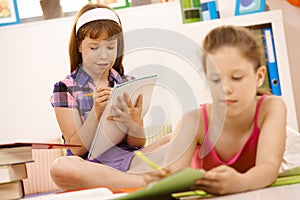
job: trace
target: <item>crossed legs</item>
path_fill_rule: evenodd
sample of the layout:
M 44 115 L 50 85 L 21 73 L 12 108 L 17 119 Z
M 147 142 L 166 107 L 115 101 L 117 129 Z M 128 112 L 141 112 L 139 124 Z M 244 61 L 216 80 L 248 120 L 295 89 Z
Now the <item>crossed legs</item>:
M 145 186 L 144 178 L 139 172 L 145 172 L 145 170 L 150 171 L 149 166 L 138 159 L 134 157 L 130 166 L 130 172 L 123 172 L 108 166 L 97 163 L 90 162 L 85 160 L 80 157 L 76 156 L 66 156 L 58 158 L 54 161 L 51 167 L 50 173 L 53 180 L 58 187 L 65 190 L 69 190 L 79 188 L 102 187 L 125 188 L 140 187 Z M 168 145 L 167 144 L 171 138 L 171 134 L 166 136 L 144 148 L 143 151 L 148 157 L 158 163 L 162 163 L 163 157 Z

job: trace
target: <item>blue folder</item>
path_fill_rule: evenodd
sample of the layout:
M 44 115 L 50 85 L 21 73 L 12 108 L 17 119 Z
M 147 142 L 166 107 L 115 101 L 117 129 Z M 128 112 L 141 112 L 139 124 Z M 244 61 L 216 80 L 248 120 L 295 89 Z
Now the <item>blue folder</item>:
M 273 36 L 272 29 L 268 27 L 263 29 L 264 41 L 266 50 L 267 66 L 270 84 L 271 90 L 273 95 L 281 96 L 281 89 L 277 62 Z

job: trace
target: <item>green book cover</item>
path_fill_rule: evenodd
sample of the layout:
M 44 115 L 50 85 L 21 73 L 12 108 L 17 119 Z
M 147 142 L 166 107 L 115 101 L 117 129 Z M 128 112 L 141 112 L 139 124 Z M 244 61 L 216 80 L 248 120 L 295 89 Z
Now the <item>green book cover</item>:
M 267 67 L 266 56 L 266 52 L 264 43 L 263 39 L 264 40 L 263 36 L 262 27 L 257 27 L 253 26 L 255 27 L 248 27 L 252 32 L 256 38 L 260 46 L 263 50 L 263 54 L 261 58 L 261 64 Z M 268 72 L 267 70 L 264 82 L 262 86 L 260 87 L 266 89 L 267 91 L 271 93 L 271 89 L 269 77 Z
M 298 167 L 294 167 L 290 169 L 284 171 L 279 174 L 279 177 L 284 177 L 289 176 L 300 175 L 300 166 L 296 166 Z
M 164 197 L 168 196 L 172 198 L 171 194 L 177 192 L 186 191 L 190 189 L 196 179 L 202 178 L 205 172 L 204 170 L 192 169 L 194 168 L 187 167 L 177 172 L 149 185 L 149 186 L 139 190 L 131 193 L 122 197 L 118 198 L 119 200 L 132 199 L 145 199 L 159 197 L 164 196 Z
M 278 186 L 293 184 L 300 183 L 300 175 L 292 175 L 294 176 L 278 177 L 276 180 L 271 186 L 271 187 Z
M 269 187 L 281 186 L 286 185 L 295 184 L 300 183 L 300 166 L 298 166 L 284 171 L 279 174 L 278 177 L 275 182 L 271 185 Z M 193 191 L 187 190 L 188 191 L 172 193 L 172 197 L 176 198 L 189 197 L 206 198 L 214 196 L 201 190 L 197 190 Z
M 181 9 L 182 13 L 182 17 L 183 23 L 189 23 L 202 21 L 202 11 L 201 4 L 200 0 L 180 0 Z

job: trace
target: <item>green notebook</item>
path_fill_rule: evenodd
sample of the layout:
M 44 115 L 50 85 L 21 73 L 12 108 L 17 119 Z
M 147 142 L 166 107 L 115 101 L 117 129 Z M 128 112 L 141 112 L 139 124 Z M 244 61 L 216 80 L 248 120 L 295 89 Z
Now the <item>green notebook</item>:
M 300 183 L 300 166 L 281 172 L 275 182 L 271 185 L 268 187 L 273 187 L 278 186 L 287 185 Z M 195 197 L 202 198 L 209 197 L 213 196 L 209 194 L 204 191 L 200 190 L 196 190 L 194 191 L 188 191 L 176 193 L 172 193 L 172 197 L 176 198 L 189 197 L 193 196 Z
M 270 186 L 277 186 L 293 184 L 300 183 L 300 166 L 299 166 L 286 170 L 280 173 L 278 177 L 275 182 Z
M 204 170 L 192 169 L 194 168 L 187 167 L 171 175 L 170 175 L 163 179 L 159 180 L 159 181 L 149 185 L 149 186 L 129 194 L 122 197 L 118 198 L 119 200 L 128 199 L 151 199 L 151 198 L 155 199 L 155 197 L 164 197 L 168 198 L 168 197 L 172 198 L 171 194 L 177 192 L 186 191 L 190 189 L 196 179 L 202 178 L 205 172 Z
M 296 166 L 298 167 L 294 167 L 290 169 L 284 171 L 279 174 L 279 177 L 284 177 L 289 176 L 300 175 L 300 166 Z
M 196 197 L 200 198 L 207 197 L 211 197 L 214 195 L 209 194 L 202 190 L 195 190 L 193 191 L 189 191 L 176 193 L 172 193 L 172 197 L 176 198 L 176 199 L 184 197 Z
M 300 175 L 292 175 L 294 176 L 278 177 L 276 180 L 271 186 L 271 187 L 276 186 L 286 185 L 300 183 Z

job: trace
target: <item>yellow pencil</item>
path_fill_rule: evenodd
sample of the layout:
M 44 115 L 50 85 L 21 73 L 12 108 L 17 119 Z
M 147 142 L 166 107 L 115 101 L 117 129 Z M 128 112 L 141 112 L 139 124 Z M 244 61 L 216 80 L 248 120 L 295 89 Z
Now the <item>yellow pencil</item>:
M 93 96 L 93 93 L 88 93 L 86 94 L 83 95 L 87 97 Z
M 161 167 L 149 159 L 140 151 L 135 151 L 135 155 L 150 166 L 157 170 L 161 170 L 163 168 Z

